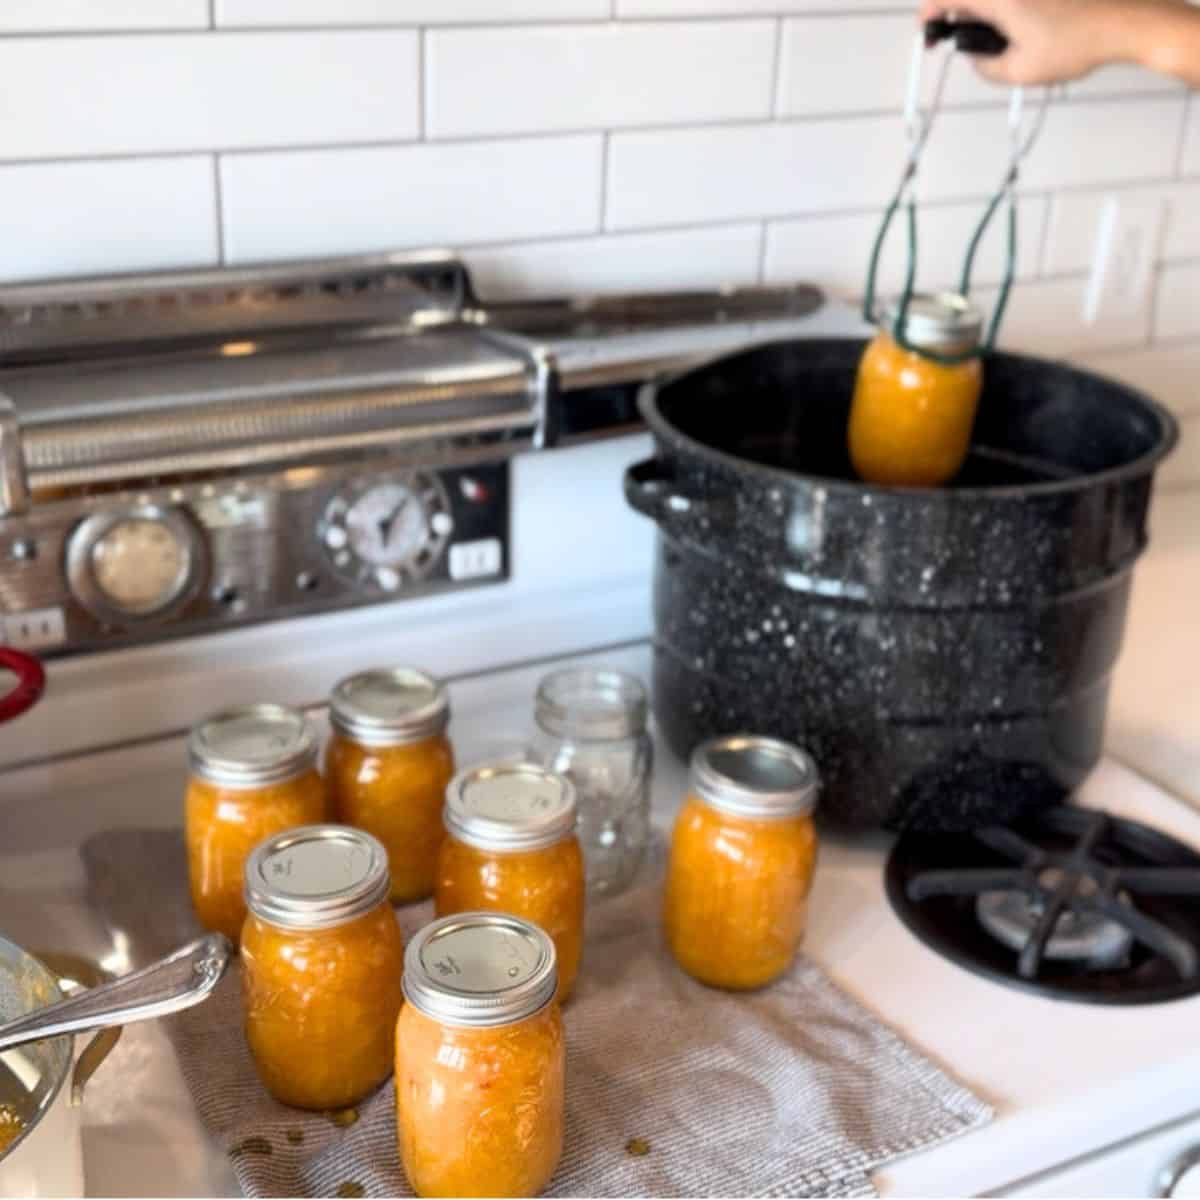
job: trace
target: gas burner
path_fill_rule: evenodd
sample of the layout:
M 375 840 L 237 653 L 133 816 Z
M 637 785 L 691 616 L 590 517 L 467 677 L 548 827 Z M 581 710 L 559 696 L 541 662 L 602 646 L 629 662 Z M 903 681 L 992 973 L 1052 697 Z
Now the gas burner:
M 1137 1004 L 1169 1000 L 1200 992 L 1200 853 L 1142 824 L 1070 805 L 1045 809 L 1013 828 L 993 828 L 960 835 L 905 834 L 895 845 L 886 868 L 887 891 L 895 912 L 918 938 L 963 967 L 997 980 L 1057 998 L 1109 1004 Z

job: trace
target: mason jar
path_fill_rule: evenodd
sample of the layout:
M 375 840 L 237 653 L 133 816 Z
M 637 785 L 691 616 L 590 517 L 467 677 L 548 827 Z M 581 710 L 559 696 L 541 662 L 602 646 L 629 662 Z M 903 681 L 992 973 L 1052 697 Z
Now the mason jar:
M 804 935 L 817 851 L 817 837 L 813 817 L 818 788 L 818 772 L 810 756 L 795 746 L 766 737 L 738 735 L 704 741 L 692 754 L 689 792 L 674 826 L 664 897 L 664 921 L 667 944 L 680 967 L 703 984 L 733 990 L 753 989 L 771 982 L 790 968 Z
M 573 667 L 550 673 L 539 684 L 535 704 L 535 752 L 547 768 L 570 779 L 576 788 L 578 809 L 578 834 L 585 859 L 588 890 L 592 895 L 613 895 L 625 889 L 633 879 L 642 860 L 649 835 L 649 814 L 653 748 L 646 726 L 648 707 L 645 689 L 638 679 L 620 671 L 593 667 Z
M 560 1002 L 568 998 L 577 974 L 583 949 L 585 908 L 585 866 L 576 834 L 576 797 L 571 781 L 534 763 L 509 763 L 468 769 L 456 776 L 447 789 L 443 820 L 447 832 L 439 855 L 434 907 L 439 917 L 459 912 L 481 910 L 506 912 L 535 923 L 551 937 L 556 947 Z
M 316 767 L 317 740 L 303 713 L 277 704 L 253 704 L 227 709 L 200 722 L 191 732 L 188 749 L 190 774 L 185 801 L 185 832 L 193 906 L 200 923 L 238 943 L 245 915 L 244 871 L 247 858 L 258 843 L 281 830 L 323 821 L 326 816 L 326 790 Z
M 282 1103 L 306 1109 L 337 1109 L 352 1105 L 374 1090 L 392 1071 L 394 1026 L 402 1004 L 403 939 L 390 904 L 388 860 L 382 843 L 363 831 L 335 825 L 315 825 L 283 832 L 257 847 L 246 864 L 245 892 L 248 911 L 241 943 L 246 1038 L 259 1074 L 268 1091 Z
M 338 682 L 330 697 L 330 722 L 334 733 L 327 749 L 325 778 L 334 820 L 369 831 L 383 843 L 390 863 L 392 903 L 405 904 L 427 898 L 433 891 L 437 857 L 443 837 L 442 808 L 446 787 L 454 773 L 454 754 L 446 733 L 450 705 L 444 685 L 414 668 L 366 671 Z
M 399 1152 L 408 1180 L 418 1196 L 536 1197 L 552 1179 L 563 1149 L 565 1046 L 562 1020 L 556 999 L 557 976 L 554 944 L 542 929 L 509 914 L 476 912 L 449 916 L 423 928 L 408 945 L 403 980 L 405 1002 L 397 1022 L 395 1045 L 395 1087 Z

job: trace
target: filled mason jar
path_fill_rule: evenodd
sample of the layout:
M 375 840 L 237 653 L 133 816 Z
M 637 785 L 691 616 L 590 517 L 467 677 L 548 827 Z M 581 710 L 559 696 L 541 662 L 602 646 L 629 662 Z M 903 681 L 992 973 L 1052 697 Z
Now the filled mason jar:
M 323 1110 L 350 1107 L 371 1092 L 391 1074 L 394 1026 L 402 1004 L 403 940 L 389 901 L 388 856 L 379 841 L 363 831 L 332 825 L 315 825 L 279 834 L 257 847 L 247 863 L 245 877 L 247 914 L 241 946 L 246 1038 L 261 1080 L 277 1101 L 300 1108 Z
M 653 746 L 646 727 L 648 707 L 644 686 L 633 676 L 606 668 L 575 667 L 553 672 L 540 681 L 535 700 L 536 754 L 548 768 L 571 779 L 578 795 L 578 834 L 586 861 L 589 892 L 595 895 L 613 895 L 628 887 L 644 856 L 648 836 Z
M 945 483 L 957 474 L 966 459 L 983 381 L 982 363 L 977 356 L 953 363 L 938 362 L 921 351 L 954 357 L 977 349 L 983 325 L 981 313 L 964 298 L 954 293 L 913 294 L 907 314 L 905 336 L 913 349 L 903 348 L 891 334 L 897 318 L 897 303 L 883 308 L 880 331 L 868 345 L 859 366 L 849 421 L 848 444 L 853 467 L 863 481 L 884 485 L 933 486 Z
M 421 1197 L 529 1197 L 539 1195 L 554 1174 L 563 1146 L 565 1045 L 559 1008 L 554 944 L 539 927 L 508 914 L 463 913 L 436 921 L 415 935 L 405 955 L 404 1004 L 396 1028 L 395 1067 L 398 1137 L 402 1163 L 412 1188 Z
M 226 709 L 195 725 L 189 740 L 190 777 L 185 800 L 185 832 L 193 906 L 202 925 L 237 942 L 245 916 L 243 892 L 245 863 L 252 849 L 265 838 L 288 828 L 323 821 L 326 815 L 325 788 L 316 768 L 317 742 L 303 713 L 279 705 L 257 704 Z
M 689 975 L 710 986 L 739 990 L 761 987 L 788 970 L 803 939 L 818 843 L 812 816 L 819 784 L 814 763 L 801 749 L 771 738 L 739 735 L 702 742 L 692 755 L 689 794 L 676 820 L 670 851 L 665 894 L 664 921 L 667 942 L 676 961 Z
M 557 954 L 560 1002 L 569 996 L 582 955 L 585 902 L 584 860 L 575 834 L 577 797 L 570 781 L 533 763 L 509 763 L 467 769 L 456 776 L 447 789 L 443 820 L 447 834 L 439 856 L 435 901 L 437 916 L 476 910 L 508 912 L 538 925 L 553 939 Z
M 450 717 L 446 688 L 426 674 L 412 669 L 370 671 L 342 680 L 330 696 L 330 720 L 334 731 L 326 755 L 326 783 L 335 819 L 373 833 L 386 847 L 390 864 L 392 902 L 406 903 L 426 898 L 433 892 L 438 852 L 443 838 L 442 809 L 446 787 L 454 773 L 454 755 L 445 731 Z

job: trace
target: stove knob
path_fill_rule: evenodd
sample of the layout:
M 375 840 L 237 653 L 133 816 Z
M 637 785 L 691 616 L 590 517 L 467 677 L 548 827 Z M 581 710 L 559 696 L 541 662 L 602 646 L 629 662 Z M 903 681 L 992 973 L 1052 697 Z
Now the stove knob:
M 1200 1196 L 1200 1145 L 1195 1145 L 1184 1151 L 1164 1166 L 1156 1176 L 1152 1194 L 1159 1197 Z

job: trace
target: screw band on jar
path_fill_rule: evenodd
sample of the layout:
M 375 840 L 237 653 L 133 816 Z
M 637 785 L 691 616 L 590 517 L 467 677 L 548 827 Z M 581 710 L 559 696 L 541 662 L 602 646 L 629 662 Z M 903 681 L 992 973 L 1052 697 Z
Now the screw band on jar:
M 460 841 L 479 849 L 496 851 L 541 849 L 555 844 L 574 833 L 576 822 L 576 791 L 570 780 L 535 764 L 510 762 L 465 770 L 454 777 L 447 788 L 443 819 L 447 832 Z
M 387 854 L 381 842 L 364 831 L 336 825 L 313 825 L 287 830 L 262 842 L 247 860 L 245 874 L 245 900 L 248 911 L 265 922 L 284 929 L 313 930 L 343 925 L 375 909 L 388 898 L 390 884 Z
M 424 927 L 406 948 L 403 981 L 404 998 L 423 1014 L 439 1022 L 472 1027 L 492 1027 L 521 1021 L 541 1010 L 554 998 L 558 983 L 556 952 L 551 938 L 538 926 L 506 913 L 470 912 L 447 916 Z
M 346 678 L 336 685 L 330 697 L 330 721 L 335 730 L 364 746 L 392 746 L 418 742 L 443 733 L 449 721 L 449 701 L 445 687 L 431 676 L 412 668 L 400 668 L 389 670 L 372 670 Z
M 289 780 L 313 768 L 317 758 L 317 741 L 303 712 L 281 705 L 264 703 L 239 706 L 223 710 L 205 719 L 194 727 L 189 739 L 188 754 L 191 773 L 198 778 L 226 788 L 251 789 Z
M 807 815 L 815 809 L 819 784 L 818 772 L 812 758 L 798 747 L 777 739 L 752 735 L 734 735 L 707 740 L 697 747 L 691 758 L 691 782 L 695 795 L 714 808 L 734 815 L 758 819 L 772 819 Z

